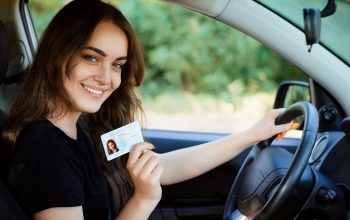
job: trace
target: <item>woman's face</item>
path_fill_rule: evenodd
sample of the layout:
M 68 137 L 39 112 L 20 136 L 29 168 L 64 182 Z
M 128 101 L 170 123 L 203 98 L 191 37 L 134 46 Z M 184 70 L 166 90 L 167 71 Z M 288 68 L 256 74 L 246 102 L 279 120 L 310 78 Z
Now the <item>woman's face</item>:
M 115 150 L 116 148 L 115 144 L 113 142 L 109 142 L 108 145 L 109 149 L 111 150 Z
M 82 112 L 93 113 L 98 111 L 104 101 L 110 96 L 112 92 L 118 88 L 121 82 L 122 67 L 126 62 L 128 43 L 125 33 L 118 27 L 110 21 L 101 21 L 97 26 L 86 46 L 76 57 L 73 62 L 73 67 L 72 67 L 68 77 L 64 76 L 64 86 L 68 93 L 72 102 L 74 112 Z

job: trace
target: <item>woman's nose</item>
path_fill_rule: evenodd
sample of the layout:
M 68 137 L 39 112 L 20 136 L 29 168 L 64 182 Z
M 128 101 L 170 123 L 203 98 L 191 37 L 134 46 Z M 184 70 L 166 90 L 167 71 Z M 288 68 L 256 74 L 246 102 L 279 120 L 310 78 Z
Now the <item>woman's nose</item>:
M 110 73 L 111 69 L 105 66 L 101 66 L 95 76 L 95 80 L 103 84 L 109 83 L 111 80 L 111 71 Z

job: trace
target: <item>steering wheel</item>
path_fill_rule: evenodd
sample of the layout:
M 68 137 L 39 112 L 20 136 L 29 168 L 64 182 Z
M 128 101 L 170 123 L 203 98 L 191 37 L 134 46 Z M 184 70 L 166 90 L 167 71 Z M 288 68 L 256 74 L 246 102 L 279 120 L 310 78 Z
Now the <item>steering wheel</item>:
M 254 145 L 241 167 L 233 184 L 227 199 L 224 211 L 224 220 L 231 220 L 236 219 L 237 209 L 244 215 L 250 218 L 259 219 L 274 219 L 279 211 L 286 206 L 294 190 L 297 186 L 303 174 L 315 143 L 317 135 L 319 122 L 318 113 L 314 106 L 308 102 L 303 101 L 294 104 L 290 106 L 276 119 L 275 124 L 281 124 L 289 122 L 300 115 L 304 115 L 303 134 L 299 145 L 294 156 L 286 150 L 282 148 L 270 146 L 276 136 Z

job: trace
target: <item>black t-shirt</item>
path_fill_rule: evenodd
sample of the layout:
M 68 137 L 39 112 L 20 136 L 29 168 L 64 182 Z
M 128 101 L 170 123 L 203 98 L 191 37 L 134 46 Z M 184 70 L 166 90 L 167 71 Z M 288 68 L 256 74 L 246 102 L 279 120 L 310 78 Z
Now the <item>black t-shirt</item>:
M 77 140 L 70 138 L 62 131 L 56 127 L 48 120 L 39 120 L 30 123 L 22 130 L 17 142 L 9 173 L 9 182 L 14 194 L 19 202 L 28 214 L 30 216 L 37 212 L 54 207 L 64 207 L 83 206 L 84 220 L 95 219 L 111 219 L 110 210 L 109 190 L 107 182 L 101 171 L 100 164 L 97 157 L 96 150 L 80 126 L 77 125 L 78 131 Z

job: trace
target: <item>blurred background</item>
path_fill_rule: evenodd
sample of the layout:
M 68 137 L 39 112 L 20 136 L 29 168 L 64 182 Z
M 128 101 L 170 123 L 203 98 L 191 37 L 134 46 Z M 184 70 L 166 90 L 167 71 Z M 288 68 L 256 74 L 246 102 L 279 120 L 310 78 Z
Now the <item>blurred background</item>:
M 243 130 L 252 125 L 263 113 L 272 108 L 277 87 L 284 80 L 298 80 L 307 81 L 307 77 L 281 57 L 255 40 L 228 26 L 203 15 L 155 0 L 120 0 L 109 2 L 121 9 L 133 26 L 139 37 L 145 52 L 146 73 L 144 82 L 137 92 L 142 101 L 146 117 L 145 122 L 145 127 L 153 129 L 161 129 L 231 133 Z M 43 1 L 39 0 L 30 0 L 31 12 L 39 39 L 43 31 L 56 12 L 70 1 L 64 0 Z

